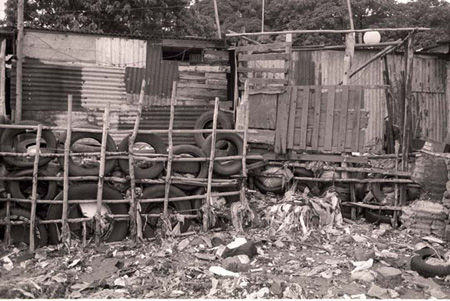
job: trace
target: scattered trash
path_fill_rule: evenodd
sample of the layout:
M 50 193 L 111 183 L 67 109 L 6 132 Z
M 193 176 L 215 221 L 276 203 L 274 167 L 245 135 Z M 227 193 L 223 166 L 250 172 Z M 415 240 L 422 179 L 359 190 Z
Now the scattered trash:
M 365 261 L 352 262 L 352 263 L 355 267 L 355 269 L 351 271 L 351 275 L 352 274 L 356 272 L 366 270 L 372 267 L 373 265 L 373 260 L 371 257 L 369 260 Z
M 8 256 L 4 256 L 2 259 L 3 263 L 3 267 L 8 271 L 11 271 L 14 267 L 13 263 L 9 257 Z
M 402 273 L 402 271 L 396 268 L 390 267 L 381 267 L 377 269 L 377 273 L 384 277 L 385 278 L 390 279 L 396 277 L 400 277 Z
M 221 267 L 217 266 L 213 266 L 208 270 L 214 274 L 221 276 L 228 277 L 239 277 L 239 273 L 232 272 L 225 269 Z

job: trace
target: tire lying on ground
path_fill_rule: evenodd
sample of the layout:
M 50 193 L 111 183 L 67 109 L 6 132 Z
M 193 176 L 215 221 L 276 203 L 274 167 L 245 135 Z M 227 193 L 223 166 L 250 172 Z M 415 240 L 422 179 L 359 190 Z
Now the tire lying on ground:
M 165 184 L 159 184 L 157 185 L 153 185 L 145 188 L 143 192 L 142 199 L 149 199 L 164 198 L 165 194 Z M 169 213 L 181 212 L 181 214 L 190 214 L 189 210 L 192 210 L 190 201 L 175 201 L 173 202 L 169 202 Z M 146 221 L 144 227 L 143 231 L 144 237 L 148 238 L 154 236 L 154 232 L 157 226 L 158 222 L 158 218 L 154 217 L 150 217 L 146 218 L 144 216 L 141 220 Z M 163 202 L 159 202 L 157 203 L 141 203 L 141 214 L 159 214 L 163 213 Z M 182 197 L 187 195 L 183 191 L 176 187 L 170 185 L 169 197 Z M 181 232 L 187 231 L 190 225 L 190 219 L 185 219 L 183 223 L 180 224 L 180 228 Z M 171 226 L 175 226 L 175 224 Z
M 69 200 L 95 200 L 97 197 L 97 183 L 85 183 L 72 186 L 69 187 L 68 196 Z M 111 221 L 102 238 L 106 242 L 110 242 L 119 241 L 125 239 L 128 233 L 128 221 Z M 107 212 L 110 214 L 128 214 L 128 205 L 125 203 L 115 203 L 103 204 L 102 212 Z M 51 244 L 58 244 L 60 241 L 61 223 L 56 224 L 49 224 L 48 226 L 50 241 Z M 53 220 L 60 219 L 62 215 L 62 204 L 54 204 L 49 207 L 47 213 L 46 220 Z M 116 190 L 108 186 L 103 186 L 103 200 L 119 200 L 123 199 L 121 194 Z M 79 218 L 84 217 L 81 206 L 77 204 L 71 204 L 69 207 L 68 218 Z M 82 237 L 82 227 L 81 223 L 69 223 L 71 233 L 81 239 Z M 63 200 L 63 192 L 60 192 L 55 198 L 55 200 Z M 92 234 L 95 227 L 94 223 L 91 224 L 94 226 L 88 229 L 88 235 Z M 96 203 L 88 204 L 94 207 L 93 211 L 95 215 Z
M 260 173 L 260 176 L 256 176 L 254 182 L 255 186 L 263 193 L 271 192 L 277 194 L 283 192 L 283 179 L 278 177 L 270 177 L 270 175 L 279 175 L 277 176 L 283 175 L 283 169 L 279 167 L 269 167 Z
M 379 223 L 392 224 L 391 218 L 393 218 L 391 216 L 382 214 L 369 209 L 364 209 L 364 218 L 370 223 Z
M 215 161 L 213 167 L 215 172 L 220 175 L 227 176 L 239 173 L 242 168 L 242 160 L 238 159 L 239 160 L 230 160 L 230 162 L 222 161 Z M 243 153 L 243 142 L 242 138 L 238 135 L 233 133 L 217 133 L 216 138 L 216 142 L 224 141 L 230 143 L 232 147 L 235 151 L 237 156 L 241 156 Z M 211 146 L 212 134 L 206 140 L 202 149 L 208 157 L 211 153 Z M 217 149 L 218 144 L 216 144 Z
M 214 114 L 214 110 L 203 113 L 197 120 L 194 129 L 212 129 L 213 120 Z M 222 129 L 231 129 L 233 125 L 231 119 L 223 112 L 219 111 L 217 118 L 217 128 Z M 194 137 L 196 144 L 202 149 L 207 138 L 210 134 L 206 133 L 195 133 Z M 225 146 L 225 142 L 217 144 L 217 148 L 221 148 Z
M 29 244 L 30 232 L 30 228 L 29 224 L 24 224 L 20 225 L 11 225 L 11 233 L 10 231 L 11 244 L 18 244 L 22 242 L 28 244 Z M 37 224 L 34 237 L 35 242 L 35 246 L 42 247 L 46 245 L 48 241 L 48 232 L 44 224 Z M 10 217 L 11 221 L 20 221 L 29 222 L 30 218 L 30 212 L 27 210 L 19 208 L 10 208 Z M 0 212 L 0 219 L 4 219 L 6 216 L 6 209 L 2 209 Z M 0 225 L 0 232 L 3 237 L 6 225 Z
M 172 164 L 172 171 L 179 173 L 185 173 L 194 174 L 196 178 L 205 178 L 208 173 L 208 167 L 206 161 L 197 162 L 181 161 L 174 161 Z M 192 145 L 178 145 L 173 147 L 173 155 L 188 155 L 195 158 L 206 157 L 206 155 L 201 149 L 196 146 Z M 184 184 L 173 184 L 177 187 L 183 190 L 194 190 L 199 186 Z
M 11 194 L 12 198 L 25 199 L 29 199 L 31 195 L 31 190 L 27 194 L 25 191 L 27 187 L 24 185 L 29 185 L 30 189 L 32 185 L 32 180 L 28 181 L 7 181 L 8 190 Z M 55 181 L 46 181 L 38 180 L 38 199 L 45 200 L 53 200 L 56 195 L 58 191 L 57 182 Z M 24 170 L 14 171 L 7 176 L 12 177 L 33 176 L 33 169 L 28 169 Z M 38 171 L 38 177 L 49 176 L 55 176 L 46 171 L 42 169 Z M 31 204 L 29 203 L 18 203 L 21 208 L 31 209 Z
M 157 136 L 153 134 L 138 134 L 136 137 L 135 143 L 144 143 L 150 145 L 154 150 L 155 154 L 167 154 L 166 146 L 163 140 Z M 134 170 L 136 178 L 141 179 L 146 178 L 151 179 L 156 177 L 160 175 L 164 168 L 164 162 L 152 162 L 151 166 L 147 167 L 139 167 L 135 165 Z M 129 148 L 129 136 L 126 136 L 120 143 L 118 147 L 118 152 L 128 152 Z M 126 158 L 122 160 L 119 160 L 119 166 L 125 173 L 129 174 L 129 162 Z
M 87 168 L 75 162 L 72 157 L 69 157 L 69 174 L 72 176 L 98 176 L 99 172 L 99 166 Z M 102 133 L 91 133 L 75 132 L 72 133 L 70 146 L 72 147 L 77 141 L 84 139 L 92 139 L 96 141 L 101 144 L 102 140 Z M 108 133 L 107 137 L 106 152 L 115 152 L 117 148 L 115 142 L 112 137 Z M 105 160 L 105 169 L 104 173 L 107 174 L 111 172 L 115 166 L 116 160 Z M 62 154 L 64 150 L 63 142 L 64 144 L 66 139 L 66 134 L 63 134 L 60 139 L 61 143 L 58 150 Z M 58 160 L 62 168 L 64 165 L 64 157 L 58 157 Z
M 11 129 L 9 128 L 4 130 L 1 136 L 0 143 L 0 152 L 17 152 L 14 147 L 16 140 L 19 135 L 30 134 L 29 130 L 25 129 Z M 34 157 L 27 158 L 23 157 L 18 157 L 4 156 L 3 159 L 7 164 L 21 168 L 33 168 L 34 161 Z M 42 139 L 45 141 L 46 145 L 47 152 L 51 153 L 55 152 L 57 144 L 56 138 L 50 130 L 42 130 Z M 39 166 L 43 166 L 49 163 L 53 159 L 50 157 L 39 157 Z M 14 124 L 18 125 L 37 125 L 40 123 L 36 121 L 22 121 Z M 44 152 L 43 148 L 40 152 Z M 33 135 L 36 137 L 36 134 Z
M 432 265 L 425 262 L 425 259 L 435 253 L 431 248 L 425 248 L 416 252 L 420 254 L 412 257 L 410 263 L 411 270 L 418 272 L 421 276 L 426 277 L 437 277 L 435 276 L 444 277 L 450 274 L 450 265 Z

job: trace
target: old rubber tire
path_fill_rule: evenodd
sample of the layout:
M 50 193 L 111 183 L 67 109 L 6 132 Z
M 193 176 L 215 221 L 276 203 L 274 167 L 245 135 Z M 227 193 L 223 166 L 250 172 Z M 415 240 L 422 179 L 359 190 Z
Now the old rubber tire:
M 30 229 L 29 224 L 25 225 L 11 225 L 11 229 L 10 236 L 12 244 L 17 243 L 23 242 L 29 245 L 29 235 Z M 35 246 L 42 247 L 46 245 L 48 241 L 48 232 L 44 224 L 37 223 L 37 229 L 39 232 L 39 234 L 35 233 Z M 10 212 L 11 220 L 19 221 L 20 220 L 29 221 L 31 216 L 29 211 L 24 209 L 18 208 L 11 208 Z M 0 212 L 0 219 L 4 219 L 6 216 L 6 209 L 2 209 Z M 6 225 L 0 225 L 0 232 L 3 236 Z
M 208 173 L 208 167 L 206 161 L 197 162 L 179 161 L 174 161 L 172 167 L 172 171 L 180 173 L 195 173 L 195 178 L 205 178 Z M 203 158 L 207 156 L 201 149 L 194 145 L 178 145 L 173 147 L 173 155 L 179 155 L 186 154 L 191 156 L 195 158 Z M 174 186 L 186 191 L 195 189 L 199 186 L 184 184 L 174 184 Z
M 95 200 L 97 197 L 97 193 L 98 183 L 84 183 L 69 187 L 68 198 L 70 200 Z M 112 224 L 112 231 L 107 237 L 103 237 L 105 242 L 112 242 L 124 240 L 128 233 L 128 221 L 114 221 Z M 46 220 L 53 220 L 60 219 L 62 215 L 62 204 L 54 204 L 49 207 L 47 213 Z M 123 200 L 122 195 L 116 190 L 108 186 L 103 186 L 103 200 Z M 124 200 L 124 203 L 104 204 L 104 206 L 108 206 L 112 214 L 128 214 L 128 206 Z M 50 241 L 51 244 L 58 244 L 59 240 L 60 224 L 49 224 L 48 226 Z M 75 204 L 69 205 L 69 218 L 78 218 L 82 217 L 79 211 L 79 206 Z M 71 231 L 77 230 L 81 230 L 81 223 L 69 223 Z M 63 192 L 60 192 L 55 198 L 55 200 L 63 200 Z
M 78 164 L 73 161 L 72 157 L 69 157 L 69 174 L 72 176 L 99 176 L 99 166 L 90 168 L 86 168 Z M 91 133 L 75 132 L 72 133 L 70 147 L 79 140 L 89 138 L 94 140 L 101 144 L 102 140 L 102 133 Z M 115 152 L 117 148 L 115 142 L 112 137 L 108 133 L 107 137 L 106 152 Z M 105 160 L 105 168 L 104 175 L 109 174 L 113 170 L 117 160 Z M 63 145 L 66 139 L 66 132 L 61 136 L 60 141 L 62 142 L 58 150 L 59 153 L 64 153 Z M 64 167 L 64 157 L 57 157 L 61 167 Z
M 135 143 L 145 143 L 153 147 L 153 148 L 157 154 L 167 154 L 166 146 L 163 140 L 157 136 L 153 134 L 138 134 L 136 138 Z M 142 168 L 135 166 L 134 170 L 135 174 L 135 178 L 140 179 L 150 179 L 158 177 L 164 169 L 164 162 L 154 162 L 153 165 L 147 168 Z M 126 136 L 120 143 L 118 147 L 118 152 L 128 152 L 129 148 L 129 136 Z M 119 160 L 119 166 L 125 173 L 129 174 L 129 162 L 126 158 L 122 160 Z
M 385 197 L 383 192 L 381 188 L 381 183 L 372 183 L 370 186 L 370 190 L 376 201 L 380 203 L 384 200 Z M 384 175 L 380 174 L 376 174 L 374 178 L 376 179 L 380 179 L 384 178 Z
M 0 143 L 0 152 L 15 152 L 13 148 L 13 142 L 15 137 L 22 134 L 29 134 L 26 129 L 11 129 L 9 128 L 4 130 L 1 136 Z M 33 156 L 26 160 L 22 160 L 25 158 L 18 157 L 4 156 L 3 159 L 7 164 L 21 168 L 33 168 L 34 162 L 34 156 Z M 46 143 L 46 148 L 49 152 L 54 153 L 56 149 L 57 143 L 56 139 L 53 133 L 49 130 L 42 130 L 42 138 Z M 49 163 L 53 158 L 49 157 L 40 157 L 39 160 L 39 166 L 43 166 Z M 41 123 L 35 121 L 22 121 L 14 124 L 19 125 L 37 125 Z
M 364 218 L 370 223 L 379 223 L 392 224 L 391 217 L 392 216 L 390 216 L 375 212 L 375 211 L 367 209 L 365 209 L 364 212 Z
M 254 183 L 257 188 L 263 193 L 265 194 L 269 192 L 271 192 L 275 194 L 279 194 L 283 192 L 283 186 L 278 186 L 270 187 L 263 184 L 259 177 L 255 177 L 254 179 Z
M 30 196 L 25 196 L 23 192 L 20 184 L 27 181 L 7 181 L 7 186 L 12 198 L 23 199 L 28 199 Z M 46 200 L 53 200 L 56 195 L 57 195 L 58 191 L 57 182 L 55 181 L 45 181 L 47 184 L 46 190 L 44 195 L 37 199 Z M 33 176 L 33 170 L 31 169 L 26 170 L 20 170 L 11 172 L 8 176 L 12 177 Z M 44 170 L 38 170 L 38 177 L 47 176 L 55 176 Z M 31 203 L 18 203 L 20 207 L 27 209 L 31 208 Z M 39 183 L 42 183 L 42 181 L 38 179 L 38 190 L 39 188 Z
M 214 162 L 213 168 L 216 173 L 223 176 L 227 176 L 239 173 L 242 168 L 242 160 L 238 159 L 233 161 L 229 163 L 224 163 L 224 161 L 218 161 Z M 216 140 L 217 142 L 221 141 L 225 141 L 230 143 L 234 146 L 237 151 L 237 155 L 240 156 L 243 154 L 243 142 L 242 138 L 238 135 L 233 133 L 217 133 Z M 211 153 L 211 146 L 212 134 L 206 140 L 202 149 L 208 157 Z
M 428 264 L 423 260 L 431 255 L 435 251 L 427 252 L 426 251 L 421 254 L 413 256 L 410 263 L 411 270 L 418 272 L 421 276 L 426 277 L 436 277 L 434 276 L 444 277 L 450 275 L 450 266 L 438 265 L 432 265 Z M 422 249 L 418 252 L 423 251 Z
M 165 184 L 159 184 L 157 185 L 153 185 L 145 188 L 143 192 L 142 198 L 147 199 L 164 198 L 165 194 Z M 192 209 L 190 201 L 177 201 L 175 202 L 169 202 L 169 207 L 177 211 L 187 211 Z M 156 203 L 141 203 L 141 212 L 146 215 L 156 208 L 162 208 L 164 202 L 160 202 Z M 183 191 L 176 187 L 170 185 L 169 197 L 182 197 L 187 195 Z M 150 223 L 155 223 L 156 221 L 149 218 L 147 223 L 145 224 L 143 232 L 144 232 L 144 237 L 151 237 L 150 233 L 154 230 L 151 229 Z M 186 232 L 190 225 L 190 220 L 186 219 L 180 226 L 181 232 Z M 184 214 L 189 214 L 189 212 L 185 212 Z M 145 218 L 142 219 L 145 220 Z
M 194 129 L 211 129 L 212 127 L 214 112 L 213 110 L 203 113 L 197 120 Z M 224 112 L 218 111 L 217 122 L 217 128 L 222 129 L 232 129 L 233 124 L 230 118 Z M 196 144 L 202 149 L 206 141 L 207 137 L 211 135 L 207 133 L 195 133 L 194 137 Z M 221 148 L 225 146 L 225 142 L 217 144 L 217 148 Z

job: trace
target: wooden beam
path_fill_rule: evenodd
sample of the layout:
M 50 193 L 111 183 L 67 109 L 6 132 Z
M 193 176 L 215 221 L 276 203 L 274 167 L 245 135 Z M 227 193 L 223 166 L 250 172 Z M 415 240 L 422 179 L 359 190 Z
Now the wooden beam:
M 6 43 L 7 41 L 5 37 L 1 42 L 0 53 L 0 116 L 2 116 L 6 117 L 6 91 L 5 87 L 6 71 L 5 57 L 6 51 Z
M 15 117 L 14 121 L 17 122 L 21 120 L 22 114 L 22 91 L 23 55 L 22 51 L 23 47 L 24 25 L 24 0 L 18 0 L 17 19 L 17 29 L 18 31 L 17 36 L 16 55 L 17 59 L 16 66 L 16 100 L 15 113 Z
M 319 33 L 333 33 L 342 34 L 362 32 L 377 31 L 381 32 L 386 31 L 386 32 L 405 31 L 430 31 L 432 28 L 412 27 L 406 28 L 381 28 L 350 30 L 296 30 L 278 31 L 264 32 L 242 33 L 230 33 L 225 35 L 228 37 L 255 36 L 272 35 L 283 35 L 291 33 L 292 34 L 296 34 Z
M 240 38 L 242 39 L 256 45 L 261 45 L 261 43 L 252 39 L 248 38 L 244 36 Z M 231 30 L 228 30 L 229 33 L 237 33 Z
M 222 39 L 221 33 L 221 29 L 220 24 L 218 12 L 217 1 L 215 0 L 213 0 L 214 5 L 215 19 L 216 24 L 217 34 L 218 39 Z

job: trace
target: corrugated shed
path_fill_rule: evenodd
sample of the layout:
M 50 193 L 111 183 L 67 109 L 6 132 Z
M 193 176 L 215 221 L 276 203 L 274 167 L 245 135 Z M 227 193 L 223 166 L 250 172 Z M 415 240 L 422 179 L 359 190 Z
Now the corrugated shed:
M 96 37 L 96 63 L 102 65 L 125 67 L 145 67 L 146 63 L 147 41 L 134 39 L 107 37 Z
M 103 110 L 108 102 L 111 104 L 111 110 L 119 110 L 127 109 L 126 102 L 125 77 L 125 69 L 121 68 L 91 65 L 86 65 L 46 63 L 36 60 L 27 59 L 23 66 L 23 111 L 67 111 L 67 94 L 73 94 L 73 108 L 75 111 L 86 110 Z M 12 92 L 12 106 L 14 109 L 15 103 L 15 94 Z M 15 90 L 15 80 L 13 77 L 12 84 L 12 89 Z

